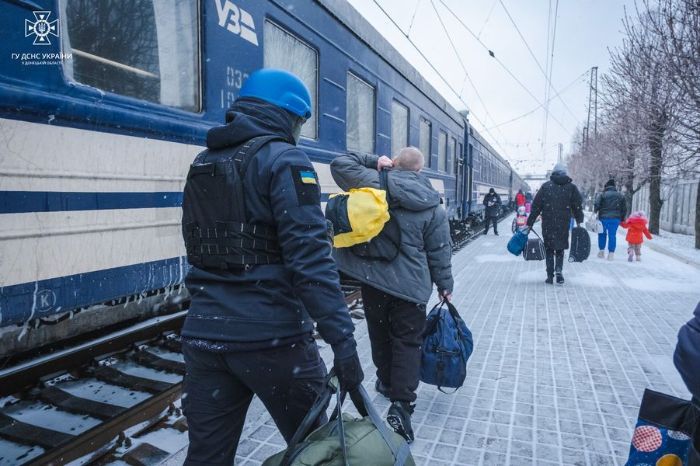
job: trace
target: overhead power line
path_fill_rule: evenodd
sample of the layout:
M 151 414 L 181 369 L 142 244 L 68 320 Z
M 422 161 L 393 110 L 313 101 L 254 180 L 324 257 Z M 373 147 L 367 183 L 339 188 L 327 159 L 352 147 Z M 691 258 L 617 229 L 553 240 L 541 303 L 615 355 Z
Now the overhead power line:
M 497 0 L 501 5 L 506 14 L 514 28 L 518 34 L 521 40 L 546 80 L 547 85 L 552 89 L 554 88 L 553 84 L 549 78 L 548 74 L 542 66 L 540 62 L 537 58 L 532 49 L 519 28 L 517 24 L 502 0 Z M 574 113 L 566 103 L 563 99 L 559 98 L 560 101 L 565 108 L 574 119 L 574 120 L 578 121 L 578 119 Z
M 372 0 L 381 11 L 390 21 L 404 36 L 412 46 L 437 75 L 441 80 L 460 101 L 464 104 L 467 109 L 469 109 L 469 105 L 464 100 L 460 94 L 454 88 L 427 57 L 424 53 L 386 10 L 381 5 L 378 0 Z M 505 148 L 500 143 L 487 129 L 487 126 L 476 114 L 470 113 L 481 125 L 503 152 L 504 156 L 506 152 Z
M 558 10 L 559 0 L 556 0 L 554 15 L 554 24 L 551 41 L 551 56 L 549 53 L 550 46 L 548 41 L 547 45 L 548 49 L 548 75 L 546 78 L 549 84 L 545 86 L 545 115 L 543 127 L 542 144 L 544 148 L 546 142 L 548 125 L 548 121 L 550 116 L 549 107 L 549 98 L 551 90 L 551 79 L 553 70 L 554 56 L 554 52 L 556 40 L 556 35 L 558 15 Z M 551 12 L 551 0 L 550 1 L 550 14 Z
M 438 0 L 442 5 L 458 22 L 482 47 L 487 50 L 490 56 L 496 60 L 496 61 L 517 84 L 538 104 L 543 105 L 537 96 L 526 86 L 522 82 L 495 54 L 469 27 L 445 2 L 444 0 Z M 569 131 L 561 121 L 552 116 L 552 119 L 565 131 Z
M 494 129 L 511 123 L 526 117 L 535 112 L 543 107 L 544 103 L 543 103 L 524 113 L 506 121 L 500 123 L 496 125 L 489 128 L 490 129 Z M 550 101 L 558 97 L 567 90 L 577 83 L 583 78 L 587 76 L 590 70 L 587 70 L 577 77 L 571 82 L 557 92 L 555 96 L 549 99 Z
M 445 34 L 452 49 L 467 79 L 474 91 L 484 110 L 486 117 L 490 119 L 495 125 L 495 121 L 490 114 L 486 105 L 477 88 L 473 82 L 470 76 L 466 66 L 463 61 L 444 23 L 440 14 L 435 5 L 433 0 L 431 0 L 431 5 L 433 8 Z

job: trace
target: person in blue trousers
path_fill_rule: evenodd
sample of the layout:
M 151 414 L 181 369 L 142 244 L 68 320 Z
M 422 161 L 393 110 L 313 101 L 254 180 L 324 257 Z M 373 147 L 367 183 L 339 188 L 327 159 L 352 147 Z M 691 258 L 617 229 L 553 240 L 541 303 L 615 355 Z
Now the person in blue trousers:
M 598 236 L 599 251 L 598 258 L 605 258 L 606 242 L 608 251 L 608 260 L 613 260 L 616 247 L 616 234 L 621 222 L 625 219 L 627 212 L 626 202 L 624 197 L 616 188 L 614 179 L 610 179 L 605 185 L 603 193 L 595 200 L 594 211 L 603 225 L 604 229 Z

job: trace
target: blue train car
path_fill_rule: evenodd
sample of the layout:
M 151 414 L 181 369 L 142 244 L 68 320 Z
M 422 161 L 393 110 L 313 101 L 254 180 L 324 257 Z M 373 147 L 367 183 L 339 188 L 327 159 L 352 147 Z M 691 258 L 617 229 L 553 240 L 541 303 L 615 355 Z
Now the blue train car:
M 5 146 L 0 161 L 0 327 L 40 321 L 77 310 L 107 315 L 104 304 L 144 303 L 150 308 L 168 293 L 179 288 L 188 267 L 180 232 L 182 189 L 189 164 L 203 146 L 208 128 L 223 122 L 224 115 L 250 72 L 263 67 L 285 68 L 300 76 L 311 90 L 314 114 L 303 128 L 301 144 L 319 173 L 324 202 L 336 190 L 327 165 L 337 154 L 353 151 L 390 155 L 406 145 L 418 146 L 426 156 L 426 172 L 439 192 L 453 224 L 476 218 L 484 191 L 494 185 L 504 197 L 510 168 L 421 75 L 347 3 L 327 0 L 0 0 L 0 25 L 8 38 L 0 44 L 0 54 L 6 62 L 0 69 L 0 133 Z M 133 306 L 133 313 L 144 313 L 144 306 Z

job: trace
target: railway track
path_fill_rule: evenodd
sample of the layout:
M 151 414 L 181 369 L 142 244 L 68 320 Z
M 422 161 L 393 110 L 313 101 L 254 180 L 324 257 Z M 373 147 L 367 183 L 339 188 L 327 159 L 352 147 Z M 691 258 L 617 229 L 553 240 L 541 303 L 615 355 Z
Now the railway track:
M 117 461 L 131 465 L 151 465 L 166 459 L 172 452 L 162 446 L 162 438 L 181 440 L 182 446 L 186 444 L 187 423 L 180 409 L 180 398 L 185 367 L 178 333 L 184 322 L 186 310 L 154 318 L 128 328 L 0 371 L 0 465 L 102 465 Z M 352 318 L 364 319 L 358 283 L 344 280 L 342 287 Z M 481 229 L 468 229 L 455 239 L 454 252 L 458 251 L 481 233 Z
M 133 465 L 148 465 L 160 462 L 172 453 L 163 444 L 164 437 L 170 446 L 183 447 L 187 440 L 187 425 L 180 409 L 180 399 L 185 366 L 178 333 L 184 322 L 186 310 L 144 321 L 134 326 L 0 371 L 0 465 L 99 465 L 117 462 Z M 342 287 L 354 318 L 363 318 L 362 312 L 358 309 L 361 297 L 358 289 L 351 283 Z

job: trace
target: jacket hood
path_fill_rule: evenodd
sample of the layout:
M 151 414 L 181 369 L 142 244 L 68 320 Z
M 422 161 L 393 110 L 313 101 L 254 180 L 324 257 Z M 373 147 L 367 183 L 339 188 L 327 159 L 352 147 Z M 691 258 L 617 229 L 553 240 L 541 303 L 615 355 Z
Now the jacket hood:
M 282 109 L 266 102 L 251 98 L 245 98 L 237 100 L 227 112 L 225 125 L 212 128 L 207 134 L 207 148 L 214 150 L 237 146 L 254 137 L 266 135 L 276 135 L 281 137 L 291 144 L 295 144 L 292 132 L 294 121 L 294 116 Z
M 427 177 L 417 172 L 412 171 L 392 170 L 387 178 L 388 188 L 391 202 L 390 205 L 395 206 L 414 211 L 422 211 L 440 205 L 440 194 L 435 190 Z
M 646 226 L 647 222 L 646 218 L 640 217 L 629 217 L 626 222 L 627 225 L 634 225 L 642 227 L 642 226 Z
M 638 223 L 645 224 L 649 221 L 648 220 L 644 214 L 643 212 L 635 212 L 627 219 L 627 223 Z
M 551 181 L 558 185 L 564 185 L 573 181 L 572 180 L 564 171 L 555 171 L 551 174 L 550 179 Z

